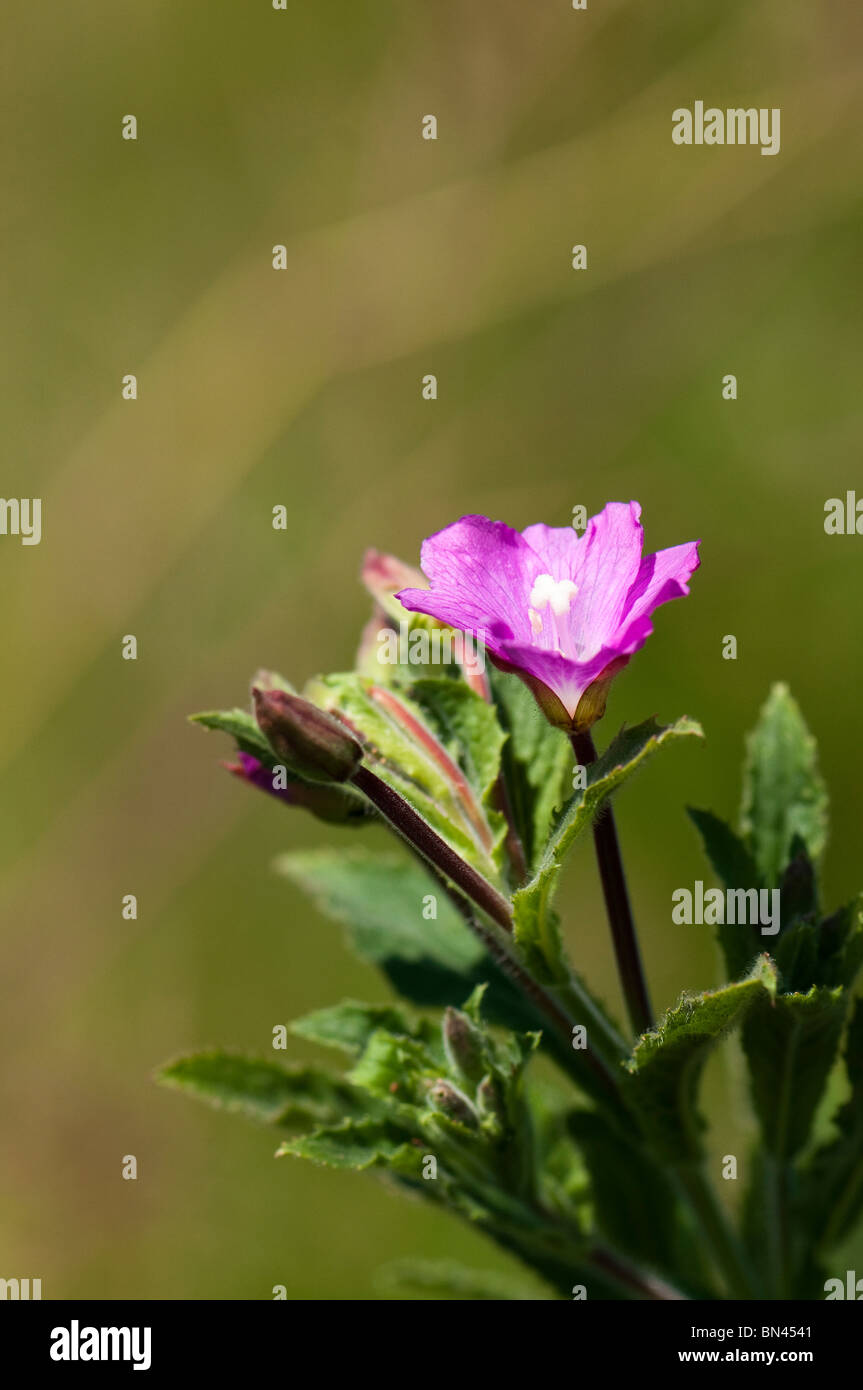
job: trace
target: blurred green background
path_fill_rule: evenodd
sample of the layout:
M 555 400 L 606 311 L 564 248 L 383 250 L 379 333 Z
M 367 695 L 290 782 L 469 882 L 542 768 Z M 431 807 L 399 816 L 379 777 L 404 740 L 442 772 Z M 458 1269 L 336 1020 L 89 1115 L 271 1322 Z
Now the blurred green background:
M 156 0 L 14 3 L 3 11 L 3 495 L 43 497 L 42 545 L 1 537 L 0 889 L 4 1003 L 0 1018 L 0 1276 L 42 1277 L 44 1297 L 268 1298 L 277 1283 L 293 1298 L 381 1297 L 374 1271 L 394 1256 L 449 1256 L 503 1270 L 510 1261 L 453 1221 L 364 1179 L 273 1160 L 275 1136 L 156 1088 L 151 1069 L 175 1053 L 217 1043 L 266 1053 L 274 1025 L 343 996 L 383 1000 L 386 986 L 269 866 L 278 850 L 339 837 L 237 784 L 217 766 L 228 744 L 185 723 L 188 711 L 244 702 L 254 668 L 270 664 L 294 680 L 348 666 L 369 604 L 355 577 L 367 544 L 417 560 L 421 538 L 466 512 L 567 525 L 574 505 L 639 498 L 650 550 L 701 536 L 703 564 L 688 601 L 661 610 L 651 642 L 616 685 L 598 742 L 626 721 L 691 714 L 705 723 L 707 744 L 666 753 L 620 797 L 618 815 L 656 1005 L 718 978 L 709 929 L 670 925 L 671 891 L 706 873 L 683 803 L 735 810 L 742 739 L 773 679 L 789 680 L 818 739 L 835 810 L 824 892 L 836 904 L 859 887 L 861 539 L 823 534 L 824 501 L 863 483 L 860 460 L 861 19 L 855 6 L 796 0 L 697 0 L 661 5 L 595 0 L 581 13 L 564 0 L 331 0 L 273 11 L 269 0 Z M 782 150 L 772 159 L 753 148 L 675 148 L 670 139 L 672 109 L 704 103 L 782 108 Z M 588 844 L 567 873 L 562 904 L 576 961 L 615 1008 L 620 1004 Z M 714 1153 L 744 1152 L 750 1118 L 733 1089 L 734 1055 L 709 1073 Z M 121 920 L 124 893 L 139 895 L 138 922 Z M 588 271 L 570 269 L 574 242 L 588 245 Z M 138 375 L 139 400 L 121 401 L 123 374 Z M 138 1156 L 138 1182 L 121 1180 L 122 1155 Z M 120 660 L 125 633 L 138 636 L 138 662 Z M 439 400 L 421 400 L 420 379 L 438 375 Z M 119 137 L 124 114 L 138 116 L 137 143 Z M 724 373 L 738 375 L 739 400 L 722 401 Z M 270 268 L 273 244 L 287 245 L 287 272 Z M 271 529 L 275 504 L 288 505 L 289 531 Z M 426 113 L 440 122 L 436 143 L 419 138 Z M 726 633 L 740 642 L 737 662 L 720 658 Z

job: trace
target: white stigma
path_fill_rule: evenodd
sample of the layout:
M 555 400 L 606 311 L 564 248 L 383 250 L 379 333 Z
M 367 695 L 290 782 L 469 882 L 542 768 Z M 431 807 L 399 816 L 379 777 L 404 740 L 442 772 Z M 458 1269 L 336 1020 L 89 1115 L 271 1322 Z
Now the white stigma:
M 550 574 L 541 574 L 535 579 L 529 598 L 532 630 L 537 631 L 534 621 L 534 610 L 540 610 L 549 604 L 554 615 L 558 617 L 562 616 L 570 611 L 572 601 L 577 592 L 577 586 L 569 579 L 555 581 Z

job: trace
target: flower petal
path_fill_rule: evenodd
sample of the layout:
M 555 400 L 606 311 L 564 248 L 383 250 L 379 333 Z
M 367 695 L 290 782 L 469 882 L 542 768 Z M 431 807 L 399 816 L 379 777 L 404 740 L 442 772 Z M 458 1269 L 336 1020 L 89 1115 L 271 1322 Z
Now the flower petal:
M 643 532 L 640 522 L 640 505 L 633 501 L 627 504 L 612 502 L 590 521 L 584 535 L 578 542 L 575 567 L 572 577 L 578 588 L 578 597 L 571 610 L 570 649 L 580 660 L 585 660 L 613 641 L 626 612 L 627 597 L 639 575 L 643 544 Z
M 625 624 L 629 623 L 632 619 L 647 616 L 658 606 L 672 599 L 688 595 L 689 589 L 687 581 L 700 565 L 698 549 L 700 540 L 668 548 L 647 556 L 642 560 L 636 580 L 626 599 Z
M 576 564 L 576 555 L 580 541 L 578 534 L 570 527 L 550 527 L 542 523 L 537 523 L 526 528 L 521 534 L 538 556 L 542 564 L 542 572 L 550 574 L 556 581 L 573 580 Z
M 446 623 L 479 636 L 494 653 L 502 640 L 515 640 L 530 644 L 529 593 L 543 566 L 540 558 L 516 530 L 481 516 L 469 515 L 427 539 L 422 545 L 421 566 L 431 585 L 430 590 L 402 589 L 396 596 L 406 609 L 427 614 Z

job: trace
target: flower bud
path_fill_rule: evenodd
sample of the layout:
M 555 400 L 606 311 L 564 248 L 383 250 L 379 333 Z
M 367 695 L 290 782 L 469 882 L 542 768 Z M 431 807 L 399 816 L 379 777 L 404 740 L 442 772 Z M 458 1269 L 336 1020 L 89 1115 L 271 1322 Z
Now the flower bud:
M 239 751 L 236 763 L 223 763 L 232 774 L 249 784 L 267 792 L 286 804 L 308 810 L 318 819 L 330 823 L 359 825 L 374 818 L 374 809 L 350 789 L 339 785 L 318 783 L 314 785 L 291 778 L 286 786 L 276 785 L 275 770 L 264 766 L 257 758 Z
M 476 1112 L 468 1099 L 458 1089 L 445 1079 L 437 1079 L 429 1093 L 429 1097 L 435 1108 L 468 1128 L 474 1129 L 478 1126 Z
M 462 1012 L 449 1006 L 445 1011 L 442 1030 L 445 1052 L 452 1069 L 456 1074 L 475 1085 L 486 1072 L 487 1066 L 484 1058 L 481 1034 L 468 1016 Z
M 314 782 L 342 782 L 348 780 L 361 762 L 363 749 L 338 719 L 302 698 L 280 689 L 263 690 L 255 686 L 252 691 L 257 722 L 272 747 L 289 769 Z

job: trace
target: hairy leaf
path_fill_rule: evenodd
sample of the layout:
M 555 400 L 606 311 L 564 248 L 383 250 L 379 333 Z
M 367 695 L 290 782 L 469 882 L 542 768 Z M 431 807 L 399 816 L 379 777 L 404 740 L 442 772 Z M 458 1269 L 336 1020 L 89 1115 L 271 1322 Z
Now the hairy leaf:
M 430 1022 L 411 1018 L 401 1009 L 388 1005 L 371 1005 L 349 1000 L 334 1006 L 323 1008 L 292 1022 L 290 1026 L 291 1032 L 308 1040 L 335 1047 L 358 1056 L 366 1046 L 371 1036 L 379 1029 L 423 1040 L 427 1045 L 440 1035 Z
M 652 1031 L 641 1036 L 626 1066 L 625 1093 L 639 1115 L 656 1151 L 674 1165 L 698 1160 L 701 1154 L 700 1134 L 703 1124 L 697 1111 L 697 1096 L 701 1073 L 709 1052 L 727 1031 L 739 1024 L 758 999 L 772 998 L 776 990 L 776 971 L 768 956 L 761 956 L 749 977 L 717 990 L 681 999 Z
M 346 1116 L 364 1114 L 369 1108 L 362 1093 L 343 1079 L 313 1067 L 288 1068 L 275 1062 L 222 1051 L 212 1051 L 179 1058 L 163 1066 L 155 1077 L 164 1084 L 184 1091 L 216 1107 L 239 1113 L 263 1123 L 288 1127 L 335 1122 Z
M 857 1000 L 848 1030 L 844 1052 L 845 1065 L 851 1088 L 851 1094 L 836 1116 L 837 1136 L 816 1150 L 804 1175 L 801 1200 L 801 1219 L 814 1228 L 816 1243 L 825 1250 L 847 1239 L 863 1213 L 863 1001 Z
M 837 1053 L 847 1006 L 843 990 L 814 987 L 808 993 L 779 994 L 771 1001 L 759 1001 L 743 1025 L 743 1043 L 749 1067 L 754 1102 L 767 1149 L 781 1161 L 789 1159 L 805 1144 L 819 1100 Z
M 462 682 L 447 680 L 421 680 L 412 688 L 425 697 L 428 707 L 402 689 L 380 686 L 353 673 L 323 677 L 308 688 L 305 695 L 324 708 L 340 715 L 363 744 L 366 765 L 412 807 L 423 820 L 463 858 L 492 883 L 501 889 L 502 846 L 506 828 L 502 815 L 485 804 L 489 787 L 497 774 L 502 736 L 491 707 Z
M 798 707 L 784 683 L 772 688 L 755 728 L 747 740 L 747 753 L 744 771 L 741 828 L 760 873 L 768 886 L 776 886 L 790 858 L 792 843 L 796 834 L 803 841 L 813 862 L 818 860 L 826 841 L 828 805 L 827 792 L 817 766 L 816 744 L 803 719 Z

